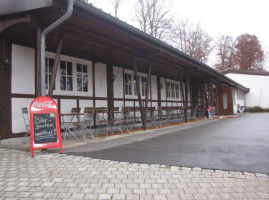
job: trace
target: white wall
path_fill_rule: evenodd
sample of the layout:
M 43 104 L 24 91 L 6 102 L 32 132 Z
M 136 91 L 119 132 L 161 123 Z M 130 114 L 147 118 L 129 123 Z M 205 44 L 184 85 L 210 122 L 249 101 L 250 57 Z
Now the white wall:
M 79 107 L 81 108 L 81 112 L 84 112 L 85 107 L 93 107 L 93 101 L 91 100 L 79 100 Z
M 22 113 L 21 108 L 26 107 L 27 107 L 29 111 L 30 102 L 31 103 L 33 99 L 29 98 L 12 98 L 12 133 L 16 133 L 27 132 L 27 129 L 26 129 Z
M 107 97 L 107 78 L 106 65 L 102 63 L 96 63 L 95 66 L 95 96 L 98 97 Z
M 114 107 L 119 107 L 119 108 L 121 112 L 122 107 L 124 106 L 124 102 L 122 101 L 114 101 Z
M 115 67 L 114 65 L 113 69 L 113 73 L 116 77 L 116 78 L 114 82 L 114 97 L 117 98 L 123 98 L 123 69 L 118 67 Z
M 249 93 L 246 93 L 245 98 L 245 102 L 247 107 L 259 106 L 263 108 L 269 108 L 269 76 L 256 75 L 242 74 L 227 74 L 226 76 L 241 84 L 246 87 L 250 89 Z
M 26 47 L 13 44 L 12 45 L 12 66 L 11 83 L 12 93 L 27 94 L 34 94 L 35 92 L 35 50 L 31 48 Z
M 157 82 L 157 76 L 152 75 L 151 78 L 151 88 L 152 96 L 152 100 L 157 100 L 158 98 Z
M 161 94 L 161 100 L 166 100 L 166 91 L 165 78 L 161 77 L 160 78 L 160 84 L 162 85 Z M 163 104 L 162 106 L 164 106 Z

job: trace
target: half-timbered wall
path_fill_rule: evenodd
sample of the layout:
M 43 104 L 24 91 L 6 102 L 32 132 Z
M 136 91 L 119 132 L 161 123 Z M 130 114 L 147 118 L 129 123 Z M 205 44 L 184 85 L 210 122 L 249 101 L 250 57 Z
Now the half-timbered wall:
M 53 95 L 55 100 L 59 106 L 60 113 L 69 113 L 72 107 L 80 107 L 82 113 L 85 107 L 107 107 L 108 103 L 107 98 L 107 65 L 99 62 L 95 62 L 93 67 L 93 62 L 91 61 L 63 55 L 61 55 L 59 67 L 57 71 L 54 91 Z M 21 111 L 21 107 L 28 107 L 35 96 L 35 92 L 36 88 L 35 81 L 36 74 L 35 69 L 35 49 L 14 44 L 12 46 L 12 101 L 12 133 L 21 133 L 26 131 Z M 114 66 L 113 67 L 113 75 L 115 75 L 114 86 L 114 107 L 131 106 L 139 106 L 135 87 L 134 71 Z M 180 81 L 160 77 L 160 84 L 162 85 L 161 94 L 161 106 L 182 106 L 182 95 L 180 89 Z M 149 93 L 149 106 L 158 107 L 157 75 L 151 75 L 151 79 Z M 84 92 L 79 86 L 79 76 L 78 65 L 85 66 L 85 70 L 87 71 L 87 88 Z M 145 94 L 145 84 L 144 87 L 144 93 L 141 91 L 147 77 L 146 73 L 138 72 L 142 100 L 144 102 L 146 97 Z M 126 94 L 125 90 L 124 73 L 130 74 L 131 94 Z M 48 80 L 50 80 L 49 59 L 54 59 L 55 55 L 54 53 L 47 52 L 46 55 L 47 60 L 46 65 L 47 69 L 46 74 Z M 170 94 L 167 98 L 166 83 L 174 84 L 173 92 L 169 91 Z M 71 84 L 67 82 L 68 77 L 73 82 Z M 73 66 L 67 69 L 67 65 Z M 183 82 L 183 88 L 185 88 L 185 84 Z M 178 91 L 176 91 L 176 83 L 177 87 Z M 190 94 L 189 99 L 190 102 Z

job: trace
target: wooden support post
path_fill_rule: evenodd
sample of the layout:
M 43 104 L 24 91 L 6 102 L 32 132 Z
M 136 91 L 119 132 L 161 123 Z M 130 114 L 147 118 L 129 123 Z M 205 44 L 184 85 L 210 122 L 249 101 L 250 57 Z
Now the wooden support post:
M 48 96 L 51 97 L 52 97 L 53 93 L 53 91 L 55 84 L 56 76 L 59 63 L 60 59 L 61 50 L 62 46 L 62 35 L 60 35 L 58 44 L 55 57 L 53 68 L 52 74 L 49 86 Z
M 143 107 L 141 99 L 140 84 L 138 78 L 137 72 L 137 68 L 135 60 L 135 58 L 133 58 L 133 62 L 134 72 L 136 80 L 134 81 L 136 81 L 136 85 L 138 97 L 140 110 L 141 119 L 142 121 L 143 129 L 146 130 L 145 118 L 144 117 L 143 111 Z
M 107 64 L 107 94 L 108 101 L 107 102 L 109 116 L 108 117 L 109 120 L 112 120 L 112 118 L 114 115 L 114 88 L 113 65 L 109 64 Z
M 206 109 L 205 108 L 204 103 L 204 83 L 202 83 L 201 88 L 201 97 L 202 103 L 201 101 L 202 106 L 202 110 Z
M 41 94 L 41 90 L 40 73 L 40 53 L 41 37 L 41 28 L 37 28 L 37 38 L 36 55 L 36 96 L 40 96 Z
M 97 107 L 96 106 L 96 97 L 95 93 L 96 89 L 95 80 L 95 67 L 96 61 L 92 61 L 92 75 L 93 81 L 92 79 L 93 89 L 93 108 Z M 96 114 L 94 111 L 93 121 L 94 119 L 94 126 L 96 126 Z
M 205 96 L 205 108 L 207 112 L 208 107 L 209 107 L 208 96 L 209 95 L 208 92 L 208 87 L 206 82 L 204 85 L 204 90 L 205 94 L 204 92 Z M 206 111 L 207 114 L 207 119 L 209 117 L 208 114 Z
M 126 103 L 125 94 L 125 68 L 123 68 L 122 73 L 123 80 L 122 78 L 123 82 L 122 80 L 123 90 L 123 99 L 124 103 L 123 101 L 123 106 L 126 107 Z
M 161 105 L 161 87 L 160 76 L 158 73 L 157 78 L 157 95 L 158 107 L 162 106 Z
M 1 84 L 0 91 L 0 104 L 1 102 L 0 111 L 0 138 L 3 139 L 11 138 L 12 136 L 11 120 L 12 120 L 11 93 L 11 79 L 12 63 L 11 61 L 11 65 L 7 66 L 7 68 L 2 68 L 2 63 L 3 59 L 7 57 L 7 58 L 12 59 L 12 43 L 8 40 L 4 39 L 0 37 L 0 86 Z
M 151 62 L 149 62 L 149 66 L 147 79 L 146 88 L 146 96 L 145 103 L 144 118 L 145 122 L 143 123 L 145 123 L 145 127 L 147 127 L 147 115 L 148 103 L 149 85 L 151 84 L 149 84 L 151 81 L 151 70 L 152 66 Z
M 187 118 L 188 110 L 188 100 L 189 86 L 189 75 L 187 75 L 187 83 L 185 85 L 185 98 L 186 96 L 185 103 L 185 122 L 189 121 L 188 120 Z
M 180 86 L 182 99 L 183 103 L 184 113 L 185 113 L 185 106 L 186 108 L 184 95 L 183 84 L 183 76 L 184 75 L 180 74 Z M 185 116 L 185 114 L 183 115 Z
M 219 115 L 219 104 L 218 91 L 218 86 L 216 86 L 216 91 L 215 89 L 216 94 L 215 92 L 216 100 L 216 115 Z

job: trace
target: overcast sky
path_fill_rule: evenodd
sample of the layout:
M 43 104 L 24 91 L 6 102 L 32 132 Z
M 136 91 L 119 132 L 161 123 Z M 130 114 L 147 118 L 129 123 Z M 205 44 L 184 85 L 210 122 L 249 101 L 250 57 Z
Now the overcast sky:
M 171 11 L 176 16 L 180 18 L 189 19 L 190 22 L 195 23 L 200 23 L 202 28 L 210 34 L 215 40 L 222 35 L 228 35 L 234 38 L 244 33 L 255 34 L 259 39 L 265 51 L 269 51 L 269 0 L 170 0 Z M 120 19 L 132 25 L 136 26 L 135 22 L 132 20 L 134 16 L 135 7 L 137 0 L 125 0 L 126 3 L 121 6 L 118 11 L 118 15 Z M 104 11 L 114 15 L 113 6 L 112 8 L 111 0 L 93 0 L 95 6 L 102 9 Z M 209 66 L 213 64 L 215 55 L 211 55 L 210 61 L 208 62 Z

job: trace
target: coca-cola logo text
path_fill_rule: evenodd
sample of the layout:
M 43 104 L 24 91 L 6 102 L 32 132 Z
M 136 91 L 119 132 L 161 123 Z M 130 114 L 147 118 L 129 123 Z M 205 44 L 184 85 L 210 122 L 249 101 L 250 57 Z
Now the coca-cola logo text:
M 36 102 L 33 102 L 32 106 L 35 107 L 43 108 L 47 107 L 48 108 L 53 107 L 53 106 L 52 102 L 48 101 L 40 102 L 34 101 Z

